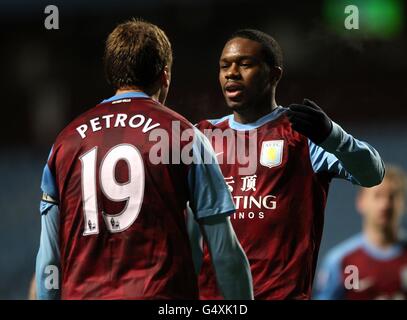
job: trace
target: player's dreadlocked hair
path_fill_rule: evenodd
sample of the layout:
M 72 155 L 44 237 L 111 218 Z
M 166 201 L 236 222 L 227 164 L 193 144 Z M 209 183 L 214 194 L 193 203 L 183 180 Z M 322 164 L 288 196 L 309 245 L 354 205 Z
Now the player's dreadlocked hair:
M 253 29 L 242 29 L 235 32 L 230 36 L 228 40 L 236 38 L 243 38 L 255 41 L 261 44 L 263 48 L 263 53 L 265 57 L 265 62 L 270 66 L 274 66 L 283 67 L 283 56 L 281 48 L 277 41 L 269 35 L 261 31 Z
M 166 65 L 171 66 L 172 60 L 172 51 L 170 42 L 163 30 L 155 25 L 139 19 L 134 19 L 117 26 L 109 35 L 106 43 L 104 59 L 106 76 L 109 83 L 117 89 L 132 86 L 138 86 L 143 88 L 147 88 L 154 84 Z

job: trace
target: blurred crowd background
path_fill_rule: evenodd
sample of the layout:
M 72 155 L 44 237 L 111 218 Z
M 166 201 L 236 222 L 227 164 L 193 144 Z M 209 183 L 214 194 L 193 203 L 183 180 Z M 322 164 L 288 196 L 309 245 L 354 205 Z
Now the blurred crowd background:
M 132 17 L 140 17 L 159 25 L 167 34 L 172 42 L 174 53 L 173 79 L 167 105 L 194 122 L 204 118 L 215 118 L 227 113 L 217 79 L 218 59 L 226 39 L 236 29 L 248 27 L 260 29 L 274 36 L 282 47 L 284 55 L 284 75 L 277 89 L 277 102 L 284 106 L 307 97 L 317 102 L 343 128 L 376 147 L 385 161 L 397 164 L 407 169 L 407 80 L 407 38 L 406 3 L 402 0 L 318 0 L 314 1 L 200 0 L 63 0 L 0 0 L 0 87 L 1 97 L 0 158 L 0 299 L 25 299 L 34 269 L 40 229 L 39 203 L 41 174 L 51 146 L 58 132 L 76 116 L 114 93 L 105 81 L 102 60 L 105 39 L 116 24 Z M 320 253 L 321 258 L 327 249 L 360 230 L 360 219 L 354 208 L 355 187 L 345 182 L 337 181 L 332 184 L 326 214 L 324 235 Z M 358 30 L 346 30 L 344 9 L 349 3 L 359 7 L 360 22 Z M 51 4 L 59 8 L 59 30 L 48 30 L 44 27 L 45 7 Z

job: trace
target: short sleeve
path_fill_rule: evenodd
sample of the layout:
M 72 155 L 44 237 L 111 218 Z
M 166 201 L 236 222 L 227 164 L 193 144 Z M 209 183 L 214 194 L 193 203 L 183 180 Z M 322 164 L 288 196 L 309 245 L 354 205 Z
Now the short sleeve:
M 204 218 L 215 215 L 235 213 L 235 206 L 233 202 L 231 194 L 225 182 L 213 149 L 207 138 L 198 130 L 194 128 L 195 133 L 192 150 L 193 154 L 193 162 L 190 166 L 188 174 L 188 181 L 190 196 L 190 206 L 195 215 L 196 219 Z

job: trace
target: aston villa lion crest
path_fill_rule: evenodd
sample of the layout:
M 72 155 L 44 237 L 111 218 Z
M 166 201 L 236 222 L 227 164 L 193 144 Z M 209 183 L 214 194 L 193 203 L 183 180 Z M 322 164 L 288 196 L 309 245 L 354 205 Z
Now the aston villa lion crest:
M 272 140 L 268 141 L 263 141 L 261 151 L 260 160 L 260 164 L 262 165 L 270 168 L 278 166 L 282 163 L 283 152 L 284 146 L 284 140 Z

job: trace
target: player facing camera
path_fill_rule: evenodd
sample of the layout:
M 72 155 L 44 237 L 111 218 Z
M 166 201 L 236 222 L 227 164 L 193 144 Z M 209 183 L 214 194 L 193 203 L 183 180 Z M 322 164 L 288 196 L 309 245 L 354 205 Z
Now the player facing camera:
M 356 206 L 363 219 L 363 223 L 368 230 L 377 230 L 381 234 L 390 236 L 391 238 L 398 237 L 399 231 L 401 224 L 401 219 L 405 210 L 405 200 L 407 185 L 406 174 L 398 167 L 391 165 L 387 165 L 386 170 L 386 174 L 381 184 L 375 187 L 369 189 L 363 188 L 359 189 L 356 201 Z
M 241 30 L 232 35 L 223 48 L 219 62 L 219 80 L 226 103 L 233 110 L 238 110 L 240 114 L 251 114 L 251 118 L 255 112 L 257 118 L 269 113 L 270 109 L 270 104 L 275 107 L 277 105 L 275 101 L 275 93 L 276 87 L 282 75 L 283 62 L 281 49 L 278 43 L 273 38 L 266 34 L 253 30 Z

